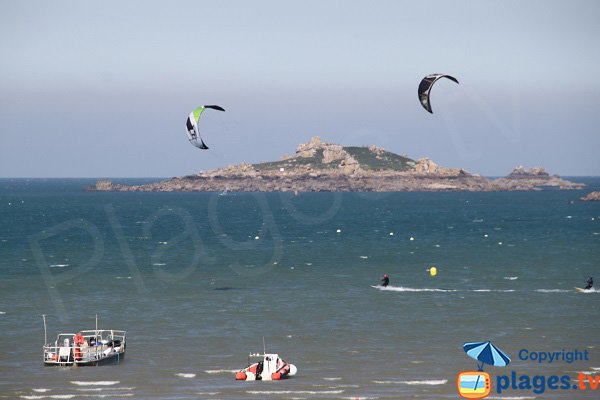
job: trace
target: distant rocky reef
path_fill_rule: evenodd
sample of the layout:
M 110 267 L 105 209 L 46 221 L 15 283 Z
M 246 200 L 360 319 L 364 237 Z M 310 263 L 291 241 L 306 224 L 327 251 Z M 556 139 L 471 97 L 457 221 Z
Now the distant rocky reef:
M 593 191 L 595 192 L 590 192 L 590 193 L 580 198 L 580 200 L 585 201 L 600 201 L 600 191 Z
M 527 169 L 522 166 L 517 166 L 510 174 L 503 178 L 496 179 L 491 181 L 492 185 L 498 188 L 497 190 L 512 191 L 525 190 L 540 190 L 544 188 L 573 189 L 583 189 L 586 184 L 572 182 L 561 178 L 557 175 L 551 175 L 542 167 L 535 167 Z
M 567 181 L 555 175 L 551 176 L 541 166 L 528 169 L 518 165 L 507 177 L 492 180 L 468 172 L 461 168 L 449 168 L 441 166 L 427 158 L 415 160 L 385 150 L 376 146 L 355 147 L 323 142 L 319 137 L 314 137 L 308 142 L 298 146 L 293 156 L 284 156 L 278 161 L 251 164 L 245 163 L 187 176 L 171 178 L 160 182 L 141 185 L 125 185 L 106 180 L 97 181 L 95 186 L 86 188 L 91 191 L 154 191 L 169 192 L 173 191 L 240 192 L 308 192 L 327 191 L 334 192 L 351 191 L 370 192 L 439 191 L 511 191 L 540 190 L 547 187 L 563 189 L 582 189 L 586 185 Z

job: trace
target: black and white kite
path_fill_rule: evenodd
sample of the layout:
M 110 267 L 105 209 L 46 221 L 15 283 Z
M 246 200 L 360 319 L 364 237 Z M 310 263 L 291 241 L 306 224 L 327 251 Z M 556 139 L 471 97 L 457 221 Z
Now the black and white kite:
M 459 83 L 457 79 L 449 75 L 443 74 L 430 74 L 423 78 L 419 85 L 418 90 L 418 96 L 422 106 L 429 112 L 433 114 L 430 101 L 430 94 L 433 84 L 442 78 L 447 78 L 453 81 L 458 84 Z

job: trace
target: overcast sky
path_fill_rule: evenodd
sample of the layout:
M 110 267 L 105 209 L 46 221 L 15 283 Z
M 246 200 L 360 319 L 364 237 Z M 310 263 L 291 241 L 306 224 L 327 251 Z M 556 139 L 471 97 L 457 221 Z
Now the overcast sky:
M 600 175 L 600 47 L 599 1 L 325 1 L 263 1 L 15 1 L 0 0 L 0 177 L 158 177 L 179 176 L 231 164 L 277 160 L 317 134 L 325 141 L 349 145 L 375 145 L 412 158 L 428 157 L 440 164 L 490 176 L 507 174 L 517 165 L 546 167 L 549 172 L 564 175 Z M 210 150 L 204 152 L 188 144 L 184 123 L 190 110 L 201 104 L 219 104 L 228 111 L 206 113 L 202 132 Z M 452 74 L 461 84 L 441 79 L 432 90 L 433 115 L 424 111 L 417 98 L 417 85 L 425 75 L 437 72 Z

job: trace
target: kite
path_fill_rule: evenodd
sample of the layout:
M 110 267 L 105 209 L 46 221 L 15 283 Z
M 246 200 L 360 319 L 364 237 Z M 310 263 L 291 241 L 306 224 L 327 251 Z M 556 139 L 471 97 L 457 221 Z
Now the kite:
M 189 140 L 191 144 L 200 149 L 208 149 L 201 136 L 200 137 L 199 124 L 200 119 L 205 109 L 212 109 L 225 112 L 225 109 L 217 105 L 206 105 L 195 108 L 189 115 L 187 119 L 186 125 L 187 129 L 187 135 Z
M 435 82 L 444 77 L 453 81 L 458 84 L 459 83 L 457 79 L 449 75 L 441 74 L 430 74 L 423 78 L 419 85 L 418 90 L 418 96 L 420 101 L 422 105 L 429 113 L 433 113 L 431 108 L 430 97 L 431 88 Z

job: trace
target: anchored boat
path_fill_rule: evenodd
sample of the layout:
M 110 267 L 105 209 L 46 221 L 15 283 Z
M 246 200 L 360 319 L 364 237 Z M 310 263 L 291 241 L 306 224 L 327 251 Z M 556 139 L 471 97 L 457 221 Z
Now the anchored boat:
M 295 375 L 297 371 L 296 365 L 291 364 L 280 358 L 278 354 L 271 353 L 269 354 L 265 353 L 261 354 L 249 354 L 249 366 L 236 373 L 236 380 L 245 380 L 249 381 L 254 380 L 280 380 Z M 259 361 L 252 363 L 250 361 L 251 356 L 253 358 L 259 358 Z
M 45 366 L 96 366 L 108 364 L 117 364 L 121 362 L 125 356 L 126 344 L 126 332 L 119 330 L 103 330 L 97 329 L 97 316 L 96 319 L 96 330 L 83 330 L 76 333 L 60 333 L 54 342 L 48 343 L 43 346 L 43 361 Z M 46 336 L 46 324 L 44 315 L 44 320 L 45 338 Z

